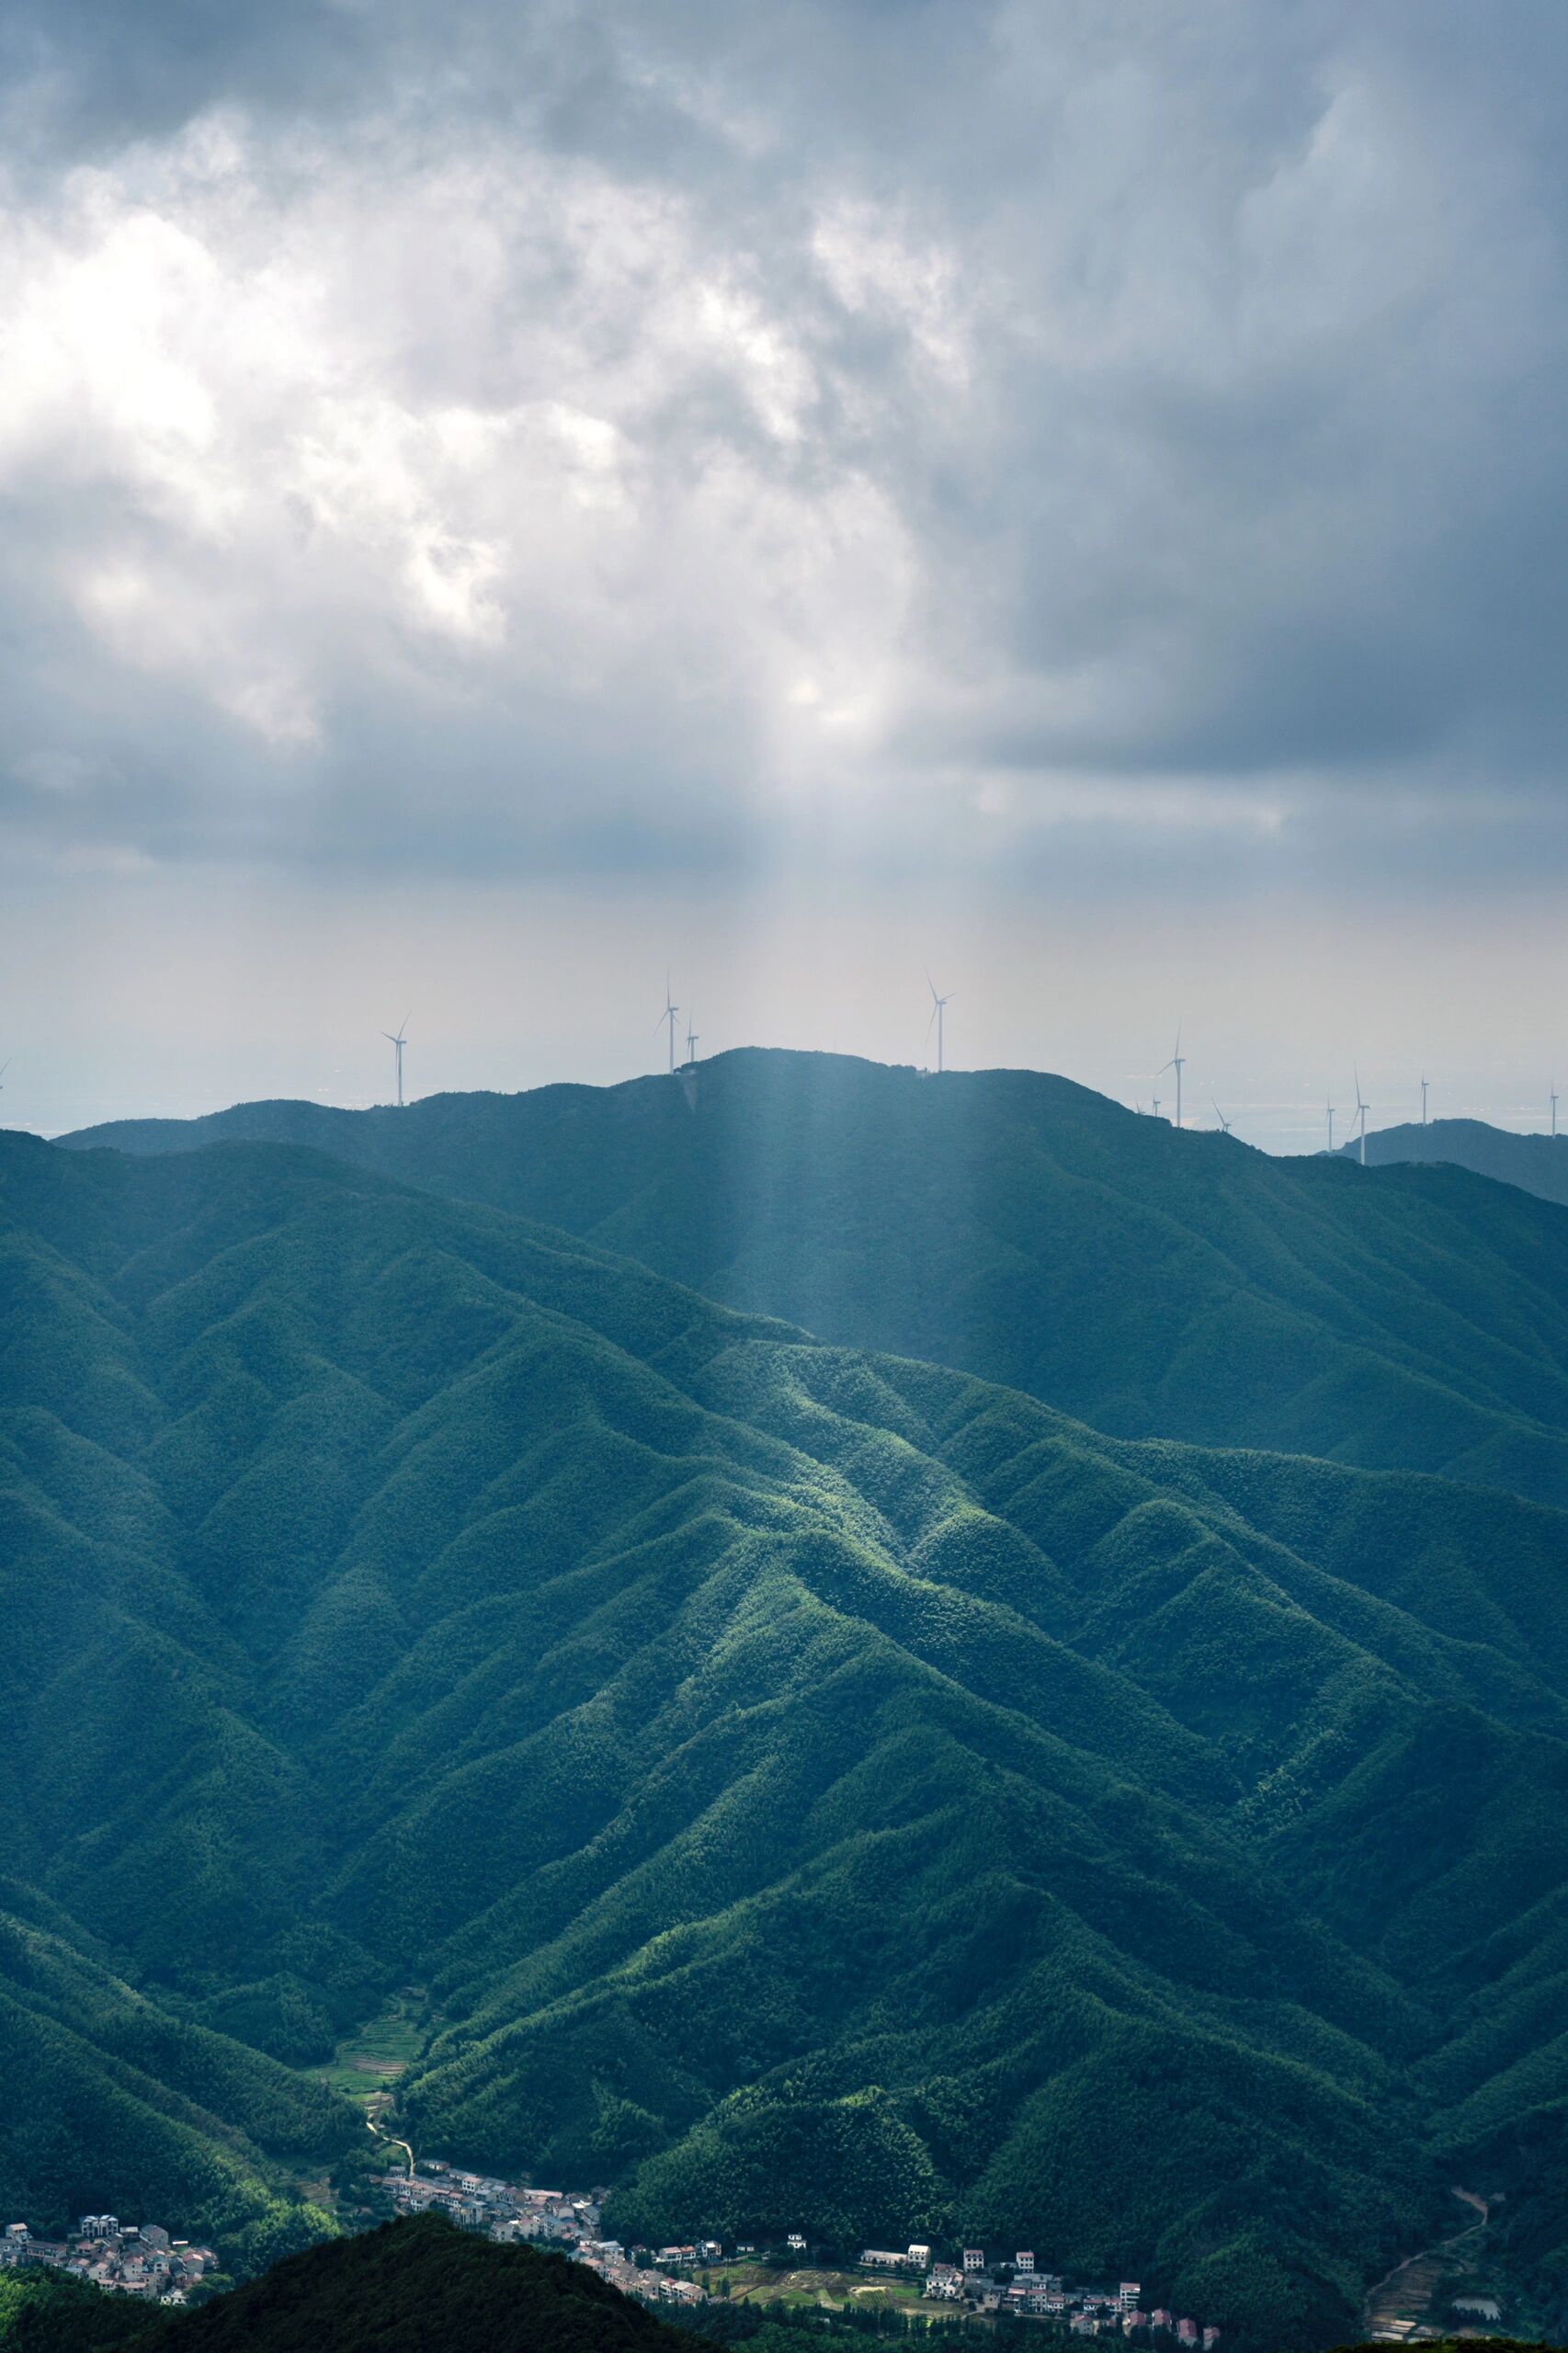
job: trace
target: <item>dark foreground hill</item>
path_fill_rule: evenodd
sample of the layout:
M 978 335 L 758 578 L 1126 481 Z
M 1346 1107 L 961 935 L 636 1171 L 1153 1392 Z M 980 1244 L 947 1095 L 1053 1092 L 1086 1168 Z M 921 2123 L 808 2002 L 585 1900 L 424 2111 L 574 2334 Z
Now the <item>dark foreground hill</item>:
M 1366 1138 L 1366 1159 L 1369 1168 L 1402 1164 L 1456 1165 L 1561 1205 L 1568 1205 L 1568 1135 L 1517 1134 L 1475 1120 L 1438 1120 L 1424 1124 L 1412 1122 L 1372 1131 Z M 1346 1144 L 1339 1156 L 1357 1159 L 1359 1144 Z
M 1451 1167 L 1358 1169 L 1335 1157 L 1273 1160 L 1223 1135 L 1176 1131 L 1062 1080 L 1023 1072 L 948 1073 L 939 1079 L 835 1056 L 747 1051 L 720 1056 L 689 1076 L 519 1094 L 432 1097 L 403 1110 L 342 1111 L 300 1103 L 256 1103 L 193 1122 L 125 1121 L 63 1141 L 161 1153 L 239 1137 L 307 1143 L 434 1191 L 517 1211 L 593 1239 L 735 1307 L 778 1315 L 831 1340 L 932 1359 L 1024 1390 L 1113 1434 L 1278 1449 L 1494 1483 L 1568 1506 L 1568 1219 Z
M 311 2060 L 392 1984 L 428 1988 L 431 2040 L 398 2098 L 416 2144 L 460 2160 L 617 2185 L 611 2223 L 629 2237 L 808 2230 L 842 2242 L 960 2233 L 1039 2247 L 1078 2274 L 1149 2277 L 1250 2345 L 1318 2345 L 1350 2333 L 1361 2284 L 1416 2243 L 1452 2178 L 1515 2188 L 1559 2177 L 1568 2077 L 1560 2012 L 1568 1927 L 1568 1517 L 1496 1493 L 1294 1459 L 1107 1440 L 1023 1396 L 937 1367 L 840 1349 L 713 1303 L 563 1234 L 415 1193 L 306 1151 L 251 1145 L 137 1161 L 0 1137 L 0 1762 L 16 1878 L 78 1947 L 114 1954 L 120 1985 L 210 2040 L 165 2041 L 162 2081 L 194 2098 L 198 2058 L 254 2044 L 254 2087 L 212 2066 L 205 2135 L 261 2133 L 282 2058 Z M 25 2073 L 0 2111 L 12 2204 L 178 2212 L 179 2177 L 129 2165 L 94 2116 Z M 125 2026 L 86 2006 L 72 2029 L 118 2083 Z M 1545 2198 L 1528 2259 L 1548 2270 L 1563 2241 Z
M 266 2276 L 190 2312 L 148 2315 L 121 2298 L 72 2289 L 36 2274 L 7 2290 L 0 2279 L 0 2347 L 13 2345 L 21 2353 L 692 2353 L 693 2339 L 663 2323 L 581 2265 L 524 2247 L 505 2247 L 458 2231 L 436 2217 L 421 2217 L 312 2248 L 278 2263 Z

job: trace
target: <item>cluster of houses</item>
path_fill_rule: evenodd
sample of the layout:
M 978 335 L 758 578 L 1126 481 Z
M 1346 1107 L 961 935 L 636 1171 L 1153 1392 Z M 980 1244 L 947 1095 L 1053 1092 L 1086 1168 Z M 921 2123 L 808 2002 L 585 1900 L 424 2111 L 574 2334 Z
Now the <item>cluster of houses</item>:
M 706 2302 L 700 2274 L 726 2261 L 726 2250 L 718 2240 L 703 2239 L 660 2247 L 627 2246 L 601 2235 L 601 2192 L 579 2194 L 529 2187 L 450 2168 L 437 2161 L 423 2161 L 417 2172 L 385 2175 L 382 2184 L 399 2211 L 438 2211 L 459 2224 L 498 2239 L 550 2244 L 588 2265 L 617 2288 L 648 2303 L 678 2306 Z M 1062 2277 L 1037 2267 L 1034 2253 L 1020 2250 L 1008 2260 L 990 2260 L 983 2248 L 965 2248 L 960 2264 L 934 2260 L 932 2246 L 915 2242 L 903 2251 L 866 2248 L 858 2259 L 862 2271 L 920 2279 L 924 2297 L 983 2313 L 1003 2312 L 1057 2322 L 1078 2335 L 1166 2337 L 1173 2347 L 1214 2353 L 1221 2332 L 1161 2307 L 1144 2308 L 1140 2283 L 1121 2281 L 1116 2289 L 1069 2289 Z M 805 2262 L 807 2239 L 799 2233 L 788 2234 L 781 2252 Z M 758 2250 L 744 2242 L 729 2250 L 731 2258 L 744 2261 Z
M 196 2282 L 219 2268 L 214 2250 L 173 2238 L 159 2224 L 123 2225 L 114 2214 L 83 2215 L 76 2230 L 62 2239 L 34 2236 L 27 2222 L 12 2222 L 0 2236 L 0 2269 L 38 2264 L 60 2270 L 106 2290 L 172 2306 L 184 2303 Z
M 960 2265 L 934 2260 L 931 2246 L 915 2242 L 903 2252 L 867 2248 L 859 2257 L 863 2269 L 922 2277 L 925 2298 L 961 2304 L 985 2313 L 1002 2311 L 1063 2323 L 1076 2335 L 1168 2336 L 1176 2346 L 1213 2353 L 1221 2330 L 1173 2313 L 1164 2306 L 1143 2307 L 1141 2283 L 1123 2281 L 1116 2287 L 1069 2289 L 1062 2277 L 1038 2267 L 1033 2251 L 1018 2250 L 1010 2260 L 989 2259 L 984 2248 L 963 2248 Z
M 533 2188 L 452 2168 L 431 2159 L 414 2174 L 394 2173 L 382 2177 L 382 2185 L 399 2212 L 438 2211 L 461 2227 L 483 2232 L 500 2242 L 521 2241 L 548 2245 L 587 2264 L 617 2288 L 647 2302 L 676 2306 L 704 2302 L 705 2290 L 688 2273 L 722 2254 L 717 2243 L 663 2250 L 653 2258 L 646 2249 L 629 2250 L 601 2234 L 600 2193 L 577 2194 Z

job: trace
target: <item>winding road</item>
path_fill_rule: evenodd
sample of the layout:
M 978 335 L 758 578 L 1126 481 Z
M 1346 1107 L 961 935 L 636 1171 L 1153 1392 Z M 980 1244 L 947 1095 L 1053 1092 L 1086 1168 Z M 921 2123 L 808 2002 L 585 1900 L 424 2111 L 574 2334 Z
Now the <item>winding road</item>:
M 373 2109 L 368 2108 L 366 2119 L 368 2130 L 374 2135 L 403 2150 L 406 2154 L 408 2165 L 408 2176 L 411 2180 L 414 2177 L 415 2166 L 415 2155 L 411 2145 L 405 2141 L 384 2131 Z

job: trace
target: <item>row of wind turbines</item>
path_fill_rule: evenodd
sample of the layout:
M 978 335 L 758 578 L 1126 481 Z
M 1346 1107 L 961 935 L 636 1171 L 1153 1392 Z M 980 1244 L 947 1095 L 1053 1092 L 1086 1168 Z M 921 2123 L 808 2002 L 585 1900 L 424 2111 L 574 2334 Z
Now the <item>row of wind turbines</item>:
M 1359 1165 L 1366 1164 L 1367 1118 L 1373 1106 L 1362 1096 L 1358 1067 L 1353 1066 L 1355 1105 L 1350 1116 L 1351 1136 L 1358 1142 Z M 1156 1081 L 1172 1070 L 1176 1075 L 1176 1127 L 1183 1127 L 1183 1074 L 1186 1059 L 1181 1051 L 1181 1030 L 1179 1025 L 1173 1056 L 1153 1074 Z M 1553 1082 L 1549 1092 L 1550 1134 L 1557 1137 L 1560 1097 Z M 1328 1153 L 1334 1153 L 1336 1107 L 1331 1097 L 1325 1104 Z M 1418 1080 L 1421 1099 L 1420 1126 L 1428 1125 L 1429 1081 L 1425 1074 Z M 1210 1098 L 1220 1131 L 1230 1134 L 1233 1124 Z M 1151 1097 L 1153 1116 L 1159 1117 L 1163 1105 L 1158 1096 Z M 1135 1108 L 1142 1114 L 1144 1106 L 1139 1101 Z
M 680 1008 L 673 999 L 670 974 L 666 972 L 664 1007 L 655 1025 L 655 1033 L 668 1029 L 668 1072 L 695 1067 L 699 1034 L 693 1029 L 694 1014 L 688 1010 L 682 1055 L 678 1051 L 683 1041 L 677 1026 Z M 926 975 L 931 1004 L 924 1048 L 928 1054 L 934 1030 L 936 1041 L 936 1074 L 945 1071 L 945 1014 L 956 993 L 939 994 L 928 971 Z M 1176 1088 L 1174 1126 L 1180 1131 L 1184 1125 L 1184 1071 L 1188 1058 L 1182 1051 L 1182 1028 L 1178 1025 L 1173 1054 L 1153 1074 L 1156 1085 L 1167 1073 L 1174 1073 Z M 1358 1066 L 1354 1066 L 1355 1106 L 1350 1115 L 1351 1132 L 1358 1143 L 1358 1160 L 1365 1166 L 1367 1120 L 1372 1107 L 1362 1095 Z M 381 1033 L 393 1049 L 397 1108 L 404 1107 L 404 1055 L 407 1040 L 407 1016 L 396 1033 Z M 1560 1097 L 1553 1082 L 1549 1094 L 1550 1133 L 1557 1137 Z M 1331 1097 L 1325 1105 L 1328 1152 L 1334 1152 L 1336 1107 Z M 1428 1124 L 1429 1079 L 1424 1073 L 1419 1081 L 1422 1127 Z M 1219 1131 L 1229 1135 L 1233 1124 L 1211 1097 L 1211 1105 Z M 1163 1101 L 1157 1095 L 1151 1097 L 1153 1116 L 1160 1117 Z M 1136 1111 L 1143 1113 L 1142 1101 L 1136 1102 Z M 0 1065 L 2 1082 L 8 1063 Z
M 1183 1127 L 1183 1074 L 1187 1059 L 1181 1049 L 1182 1031 L 1179 1023 L 1173 1055 L 1153 1074 L 1156 1084 L 1168 1071 L 1176 1074 L 1176 1106 L 1174 1124 L 1178 1131 Z M 1365 1165 L 1367 1117 L 1372 1107 L 1361 1095 L 1358 1067 L 1355 1071 L 1356 1108 L 1352 1116 L 1353 1131 L 1358 1123 L 1359 1162 Z M 1332 1098 L 1326 1105 L 1327 1150 L 1334 1151 L 1334 1125 L 1336 1113 Z M 1211 1103 L 1219 1131 L 1229 1135 L 1233 1125 L 1211 1097 Z M 1420 1082 L 1422 1097 L 1422 1124 L 1426 1125 L 1428 1082 L 1424 1075 Z M 1159 1117 L 1162 1108 L 1161 1097 L 1152 1097 L 1153 1116 Z M 1139 1113 L 1143 1112 L 1141 1100 L 1135 1107 Z M 1556 1097 L 1552 1096 L 1554 1122 Z
M 1168 1072 L 1176 1073 L 1176 1109 L 1174 1125 L 1179 1130 L 1183 1127 L 1183 1074 L 1187 1058 L 1181 1051 L 1182 1031 L 1179 1023 L 1173 1054 L 1153 1075 L 1156 1082 Z M 1352 1132 L 1358 1136 L 1359 1165 L 1366 1165 L 1366 1121 L 1372 1106 L 1362 1097 L 1358 1067 L 1354 1067 L 1356 1106 L 1351 1117 Z M 1331 1098 L 1325 1105 L 1328 1152 L 1335 1150 L 1335 1125 L 1336 1108 Z M 1425 1074 L 1420 1078 L 1422 1126 L 1427 1125 L 1428 1081 Z M 1211 1097 L 1211 1102 L 1220 1132 L 1229 1134 L 1233 1125 Z M 1556 1133 L 1556 1091 L 1551 1092 L 1552 1133 Z M 1161 1097 L 1152 1097 L 1153 1115 L 1158 1117 L 1162 1109 Z M 1141 1113 L 1143 1108 L 1140 1101 L 1135 1108 Z

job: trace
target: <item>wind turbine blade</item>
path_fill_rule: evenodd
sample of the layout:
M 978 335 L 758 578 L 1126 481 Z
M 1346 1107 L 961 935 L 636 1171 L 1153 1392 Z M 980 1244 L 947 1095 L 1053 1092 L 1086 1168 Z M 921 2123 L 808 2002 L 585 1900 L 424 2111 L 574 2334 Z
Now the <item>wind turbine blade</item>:
M 927 1029 L 925 1039 L 925 1044 L 928 1047 L 932 1032 L 936 1023 L 937 1009 L 935 1003 L 928 1022 Z

